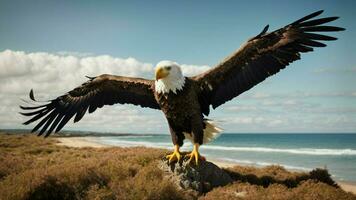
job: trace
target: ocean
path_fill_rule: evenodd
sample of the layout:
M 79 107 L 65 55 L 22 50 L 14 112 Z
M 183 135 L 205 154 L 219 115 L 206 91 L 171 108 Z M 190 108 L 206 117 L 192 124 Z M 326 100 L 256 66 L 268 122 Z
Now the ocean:
M 245 165 L 262 166 L 277 164 L 291 170 L 311 170 L 315 168 L 327 168 L 332 176 L 335 180 L 356 182 L 356 134 L 227 134 L 225 133 L 211 143 L 202 146 L 200 149 L 201 154 L 207 158 Z M 116 146 L 142 146 L 172 149 L 172 144 L 170 135 L 133 135 L 129 136 L 99 137 L 99 142 Z M 192 143 L 186 139 L 182 150 L 189 151 L 192 149 Z

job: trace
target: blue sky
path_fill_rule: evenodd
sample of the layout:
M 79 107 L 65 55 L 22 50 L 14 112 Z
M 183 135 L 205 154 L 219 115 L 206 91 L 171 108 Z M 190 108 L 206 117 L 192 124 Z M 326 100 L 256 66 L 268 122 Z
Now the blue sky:
M 215 111 L 210 117 L 222 121 L 222 126 L 229 132 L 356 132 L 356 126 L 356 77 L 356 50 L 355 43 L 356 27 L 354 10 L 356 1 L 224 1 L 183 1 L 179 2 L 167 1 L 153 1 L 146 3 L 139 1 L 0 1 L 0 52 L 25 52 L 26 58 L 32 59 L 31 53 L 43 52 L 49 55 L 61 56 L 94 57 L 102 55 L 108 55 L 113 58 L 132 58 L 139 62 L 154 66 L 160 60 L 173 60 L 179 63 L 197 66 L 213 66 L 236 49 L 249 38 L 259 33 L 266 24 L 270 24 L 270 30 L 274 30 L 308 14 L 321 9 L 325 10 L 322 16 L 340 16 L 341 18 L 331 24 L 346 28 L 346 32 L 331 33 L 340 40 L 328 43 L 327 47 L 302 56 L 302 60 L 295 62 L 285 70 Z M 98 130 L 134 132 L 167 132 L 164 118 L 157 112 L 146 110 L 137 110 L 129 105 L 124 107 L 143 116 L 154 117 L 162 122 L 139 128 L 115 127 L 117 119 L 112 116 L 109 120 L 111 125 Z M 19 77 L 18 72 L 5 74 L 12 67 L 3 63 L 4 85 L 11 85 Z M 21 118 L 15 117 L 11 120 L 0 122 L 0 128 L 17 127 Z M 79 129 L 92 129 L 89 120 L 68 128 Z M 59 92 L 67 91 L 77 85 L 69 84 L 55 87 Z M 0 86 L 3 102 L 14 103 L 6 97 L 7 89 Z M 15 99 L 24 94 L 20 92 L 8 95 Z M 54 65 L 59 74 L 72 71 L 61 71 L 59 65 Z M 98 118 L 105 114 L 105 110 L 95 116 Z M 25 63 L 19 71 L 29 68 Z M 146 75 L 149 79 L 149 73 L 136 73 L 140 75 Z M 47 73 L 45 64 L 42 73 Z M 3 108 L 0 112 L 9 111 Z M 19 63 L 13 62 L 17 68 Z M 51 84 L 50 80 L 44 83 Z M 151 125 L 151 129 L 145 128 Z M 83 76 L 88 74 L 78 74 Z

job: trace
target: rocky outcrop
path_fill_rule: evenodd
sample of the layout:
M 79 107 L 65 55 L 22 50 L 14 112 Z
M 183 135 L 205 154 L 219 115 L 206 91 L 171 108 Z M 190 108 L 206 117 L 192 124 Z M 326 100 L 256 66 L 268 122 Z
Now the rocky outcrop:
M 191 189 L 196 191 L 200 193 L 205 193 L 216 187 L 220 186 L 224 186 L 228 184 L 233 182 L 233 179 L 225 171 L 221 169 L 213 163 L 206 161 L 200 161 L 199 165 L 191 164 L 186 160 L 182 160 L 181 162 L 177 163 L 173 163 L 169 164 L 168 160 L 164 160 L 160 161 L 159 166 L 164 172 L 166 177 L 170 179 L 175 183 L 182 189 Z

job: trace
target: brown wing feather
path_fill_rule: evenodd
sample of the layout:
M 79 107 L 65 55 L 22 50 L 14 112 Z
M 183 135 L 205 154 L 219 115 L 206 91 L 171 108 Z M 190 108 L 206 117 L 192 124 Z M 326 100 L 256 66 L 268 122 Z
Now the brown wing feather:
M 100 76 L 92 78 L 80 86 L 65 94 L 42 105 L 25 107 L 20 105 L 22 109 L 28 111 L 20 114 L 27 116 L 32 116 L 32 118 L 23 123 L 26 125 L 41 119 L 39 123 L 33 128 L 32 133 L 42 128 L 41 129 L 38 135 L 42 135 L 47 130 L 46 137 L 53 131 L 57 132 L 61 130 L 66 123 L 74 116 L 74 122 L 78 121 L 83 117 L 87 110 L 91 113 L 105 105 L 112 105 L 116 103 L 124 104 L 127 103 L 155 109 L 160 109 L 154 97 L 154 81 L 145 79 L 125 77 L 104 74 Z M 30 97 L 34 102 L 35 100 L 32 89 L 30 93 Z
M 312 19 L 324 11 L 318 11 L 302 18 L 280 29 L 270 33 L 266 33 L 268 26 L 257 36 L 247 41 L 240 49 L 215 67 L 200 75 L 193 77 L 199 84 L 201 90 L 200 97 L 204 114 L 209 114 L 209 107 L 211 104 L 214 109 L 261 82 L 271 75 L 275 74 L 295 60 L 300 59 L 300 53 L 303 52 L 313 51 L 313 47 L 322 47 L 327 46 L 319 41 L 336 40 L 336 38 L 324 35 L 316 34 L 310 32 L 343 31 L 343 28 L 328 26 L 319 26 L 337 19 L 337 17 L 330 17 L 318 19 Z

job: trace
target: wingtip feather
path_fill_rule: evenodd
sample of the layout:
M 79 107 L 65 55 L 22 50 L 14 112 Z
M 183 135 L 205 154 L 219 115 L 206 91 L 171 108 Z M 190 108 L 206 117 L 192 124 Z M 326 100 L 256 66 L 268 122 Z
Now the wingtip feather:
M 29 96 L 31 100 L 36 101 L 34 95 L 33 89 L 31 89 L 29 93 Z
M 324 10 L 321 10 L 314 12 L 308 15 L 297 20 L 290 24 L 293 25 L 298 24 L 305 21 L 315 17 L 318 16 L 324 12 Z

